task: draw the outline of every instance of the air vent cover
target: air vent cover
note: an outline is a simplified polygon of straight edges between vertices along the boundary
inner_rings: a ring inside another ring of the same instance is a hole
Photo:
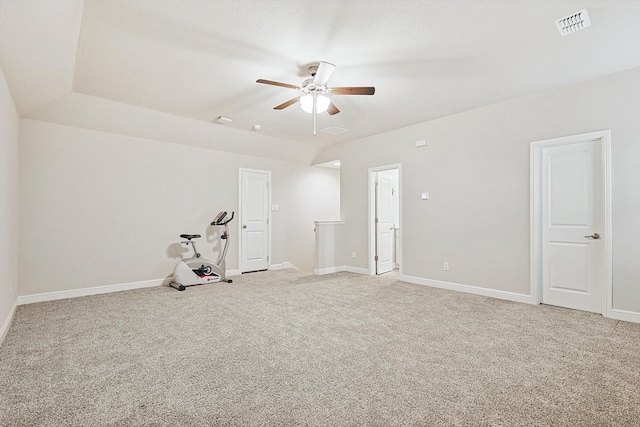
[[[324,133],[330,135],[338,135],[349,131],[350,130],[338,127],[333,126],[335,127],[330,127],[320,130],[321,133]]]
[[[588,27],[592,25],[586,9],[582,10],[565,17],[557,19],[555,22],[559,32],[561,36],[565,36],[571,34]]]

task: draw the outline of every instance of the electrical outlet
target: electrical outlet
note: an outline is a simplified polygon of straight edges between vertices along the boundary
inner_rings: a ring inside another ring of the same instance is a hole
[[[354,250],[352,253],[352,258],[356,258],[356,253]]]
[[[450,270],[449,263],[450,262],[445,262],[444,261],[443,266],[444,271],[448,271]]]

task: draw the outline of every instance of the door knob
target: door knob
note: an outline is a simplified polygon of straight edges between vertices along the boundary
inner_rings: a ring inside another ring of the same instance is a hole
[[[584,236],[585,238],[590,239],[596,240],[600,239],[601,236],[597,233],[593,233],[593,234],[588,236]]]
[[[243,225],[243,228],[246,229],[247,227],[247,225]]]

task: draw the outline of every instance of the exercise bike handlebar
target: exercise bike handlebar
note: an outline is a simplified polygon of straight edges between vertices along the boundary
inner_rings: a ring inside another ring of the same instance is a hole
[[[226,216],[226,212],[220,212],[211,224],[211,225],[216,226],[224,226],[226,225],[233,220],[235,212],[232,212],[231,217],[225,220],[224,219]]]

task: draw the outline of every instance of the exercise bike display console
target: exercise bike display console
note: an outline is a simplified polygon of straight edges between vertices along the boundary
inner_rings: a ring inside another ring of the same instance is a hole
[[[182,259],[175,267],[172,281],[170,282],[170,286],[180,291],[184,291],[187,286],[214,283],[222,281],[232,284],[232,280],[226,278],[226,267],[225,260],[229,242],[228,223],[232,221],[234,217],[234,211],[227,220],[227,212],[218,212],[211,225],[224,227],[220,239],[225,241],[224,246],[218,260],[215,264],[201,256],[195,245],[195,240],[202,236],[198,234],[181,234],[180,237],[187,240],[180,243],[184,245],[191,245],[194,253],[191,258]]]

